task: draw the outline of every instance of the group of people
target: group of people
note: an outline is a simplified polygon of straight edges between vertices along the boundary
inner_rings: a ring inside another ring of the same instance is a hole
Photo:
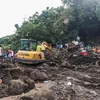
[[[4,53],[4,58],[11,57],[15,56],[14,55],[14,54],[13,50],[7,49],[9,50],[5,50]]]
[[[100,46],[92,46],[88,44],[86,47],[83,47],[85,50],[90,51],[97,53],[100,53]]]
[[[14,51],[10,49],[4,50],[2,47],[2,45],[0,45],[0,60],[2,61],[3,58],[14,57],[16,56],[16,52],[15,54]]]
[[[80,37],[78,36],[77,35],[76,40],[74,40],[68,43],[65,43],[65,45],[61,44],[63,43],[57,44],[56,43],[56,48],[62,50],[64,47],[68,49],[68,48],[73,47],[79,45],[83,46],[83,42],[80,42]]]
[[[92,46],[88,44],[86,47],[82,41],[73,41],[67,44],[65,44],[65,45],[66,48],[70,48],[72,46],[78,46],[80,52],[85,52],[83,51],[88,52],[92,52],[99,53],[100,55],[100,46]]]
[[[79,42],[74,40],[70,42],[65,44],[66,45],[60,44],[56,44],[56,48],[62,50],[63,48],[67,48],[67,49],[71,47],[78,46],[76,45],[81,45],[82,47],[83,43],[81,42]]]
[[[93,46],[92,49],[92,51],[96,53],[100,53],[100,47],[98,46]]]
[[[57,43],[56,48],[62,50],[63,48],[63,44],[61,43],[62,44],[58,44]]]
[[[78,35],[77,38],[74,40],[70,42],[65,44],[65,45],[60,44],[58,45],[57,43],[56,48],[60,50],[61,49],[65,48],[67,51],[72,50],[74,50],[73,48],[75,47],[79,47],[78,48],[79,53],[83,52],[81,53],[86,52],[84,53],[91,51],[96,53],[100,53],[100,46],[93,46],[92,48],[92,46],[88,44],[89,45],[85,46],[84,42],[80,41],[80,37]],[[77,50],[76,48],[75,51],[76,50]]]

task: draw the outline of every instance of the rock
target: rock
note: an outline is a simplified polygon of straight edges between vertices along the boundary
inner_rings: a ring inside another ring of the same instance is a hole
[[[4,84],[8,84],[11,79],[12,81],[12,79],[11,75],[9,71],[4,71],[4,77],[3,75],[2,80]]]
[[[39,70],[34,70],[36,71],[32,71],[30,74],[30,78],[33,80],[37,79],[36,78],[36,72]]]
[[[8,85],[8,91],[9,95],[17,95],[23,93],[28,87],[29,86],[20,80],[11,80]]]
[[[30,76],[30,78],[36,81],[44,81],[49,79],[47,74],[44,72],[42,72],[38,70],[36,70],[36,72],[33,71]]]
[[[58,71],[58,67],[51,67],[50,69],[53,71]]]
[[[37,74],[36,77],[38,79],[42,81],[47,80],[49,79],[46,73],[45,72],[41,72],[39,73],[35,73]]]
[[[51,71],[50,68],[50,66],[44,66],[43,70],[50,71]]]
[[[49,62],[50,67],[51,66],[55,66],[57,64],[54,62]]]
[[[22,100],[32,100],[32,98],[24,96],[24,97],[19,98]]]
[[[28,84],[28,88],[29,90],[34,88],[35,87],[35,83],[34,80],[31,79],[27,77],[24,79],[24,82]]]
[[[10,76],[11,74],[12,79],[18,79],[20,75],[22,72],[20,69],[14,69],[10,71]]]
[[[36,68],[39,70],[42,70],[43,68],[44,67],[40,66]]]
[[[65,67],[69,64],[68,63],[67,61],[63,61],[62,65],[60,66]]]
[[[8,86],[3,84],[1,85],[0,86],[0,98],[8,96],[7,89],[8,91]]]
[[[43,66],[45,68],[49,67],[50,66],[46,63],[44,63]]]
[[[23,74],[27,76],[30,76],[30,73],[35,70],[31,69],[33,68],[25,68]]]
[[[49,100],[47,98],[43,97],[41,97],[40,100]]]
[[[93,96],[97,96],[97,92],[92,90],[90,92]]]

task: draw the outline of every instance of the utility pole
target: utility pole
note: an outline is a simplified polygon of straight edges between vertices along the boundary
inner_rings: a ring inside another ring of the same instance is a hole
[[[26,19],[26,15],[25,14],[23,19],[24,21],[22,22],[25,22],[27,18]]]

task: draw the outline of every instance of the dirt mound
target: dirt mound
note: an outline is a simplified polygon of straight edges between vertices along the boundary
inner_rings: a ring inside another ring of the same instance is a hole
[[[33,71],[30,75],[30,78],[36,81],[44,81],[49,79],[49,78],[45,72],[42,72],[38,70]]]
[[[17,95],[22,93],[25,92],[25,91],[28,87],[29,86],[20,80],[11,80],[8,85],[8,92],[9,90],[8,94],[11,95]]]
[[[29,91],[35,87],[35,81],[43,81],[49,79],[49,78],[45,71],[41,71],[37,69],[31,68],[32,67],[28,68],[23,66],[19,68],[20,67],[16,68],[18,67],[12,67],[11,65],[11,68],[6,66],[6,65],[3,64],[3,68],[1,68],[0,73],[0,79],[2,79],[2,84],[0,86],[0,91],[1,89],[0,94],[0,98],[12,95],[17,95],[23,93],[25,93]]]
[[[65,50],[60,51],[59,53],[57,52],[51,56],[47,55],[46,58],[47,58],[47,62],[43,64],[39,65],[19,65],[19,67],[13,67],[9,65],[8,69],[7,66],[8,65],[3,65],[3,69],[1,66],[0,74],[0,78],[1,78],[3,82],[0,86],[0,96],[1,100],[3,100],[2,97],[19,94],[19,96],[17,96],[17,99],[14,95],[14,99],[9,98],[11,99],[10,100],[21,100],[19,99],[26,100],[99,100],[100,98],[100,61],[97,55],[96,55],[91,52],[90,51],[88,56],[81,56],[78,52],[76,47],[75,49],[71,49],[69,52]],[[43,84],[37,88],[37,83]],[[5,100],[9,100],[10,99],[3,99]],[[9,92],[9,93],[7,92],[8,90]],[[54,82],[55,84],[52,83]]]
[[[0,98],[8,96],[8,86],[4,84],[0,85]]]

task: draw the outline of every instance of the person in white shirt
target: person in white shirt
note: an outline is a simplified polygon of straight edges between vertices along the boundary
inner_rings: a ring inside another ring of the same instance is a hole
[[[65,48],[69,49],[68,48],[68,43],[66,43],[65,46]]]
[[[12,49],[11,56],[12,58],[14,55],[14,53]]]
[[[61,43],[59,47],[60,51],[64,50],[63,49],[63,45]]]
[[[80,37],[78,35],[76,39],[78,41],[80,41]]]
[[[2,60],[3,57],[3,52],[2,45],[0,45],[0,60],[2,63],[3,59]]]

